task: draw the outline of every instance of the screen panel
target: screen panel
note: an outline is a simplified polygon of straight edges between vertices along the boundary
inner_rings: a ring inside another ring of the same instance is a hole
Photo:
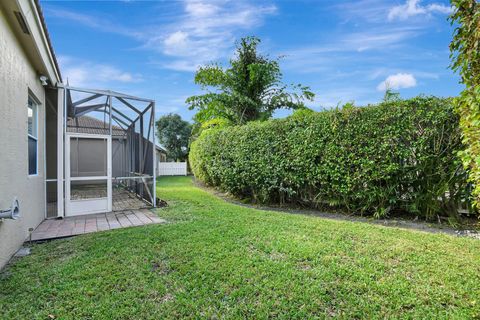
[[[71,181],[70,190],[70,200],[84,200],[91,199],[108,198],[108,189],[107,180],[89,180],[87,181]]]
[[[107,176],[107,139],[86,138],[80,137],[72,137],[70,144],[70,177],[77,177]]]

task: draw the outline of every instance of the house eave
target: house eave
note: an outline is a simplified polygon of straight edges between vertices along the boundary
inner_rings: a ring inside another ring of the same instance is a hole
[[[1,8],[4,12],[15,35],[30,62],[39,75],[43,75],[48,77],[51,84],[54,86],[62,81],[59,68],[48,33],[44,18],[38,0],[13,0],[1,2]],[[19,11],[23,19],[28,30],[28,34],[23,31],[14,13]]]

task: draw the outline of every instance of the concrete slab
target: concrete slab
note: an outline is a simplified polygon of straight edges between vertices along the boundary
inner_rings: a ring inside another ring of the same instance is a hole
[[[117,212],[113,212],[91,215],[68,217],[61,219],[55,219],[45,220],[32,232],[32,241],[41,241],[65,237],[69,237],[82,234],[115,229],[152,224],[166,223],[166,221],[157,216],[151,211],[146,208],[141,210],[129,210]]]

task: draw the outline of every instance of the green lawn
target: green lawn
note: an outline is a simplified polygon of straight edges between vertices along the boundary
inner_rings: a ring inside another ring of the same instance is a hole
[[[194,186],[189,178],[161,178],[158,187],[159,196],[171,205],[157,212],[171,223],[92,234],[33,246],[32,255],[18,260],[0,274],[0,319],[49,319],[49,315],[59,319],[118,319],[235,318],[428,318],[463,319],[480,317],[480,241],[463,238],[383,227],[369,224],[330,220],[314,217],[251,209],[228,203]]]

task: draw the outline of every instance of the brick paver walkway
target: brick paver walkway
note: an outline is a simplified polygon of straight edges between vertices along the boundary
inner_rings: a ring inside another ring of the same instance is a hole
[[[160,218],[148,209],[140,209],[136,210],[128,210],[116,212],[69,217],[61,219],[53,219],[45,220],[32,232],[32,241],[46,240],[56,238],[65,237],[94,232],[143,225],[165,223],[166,221]]]

